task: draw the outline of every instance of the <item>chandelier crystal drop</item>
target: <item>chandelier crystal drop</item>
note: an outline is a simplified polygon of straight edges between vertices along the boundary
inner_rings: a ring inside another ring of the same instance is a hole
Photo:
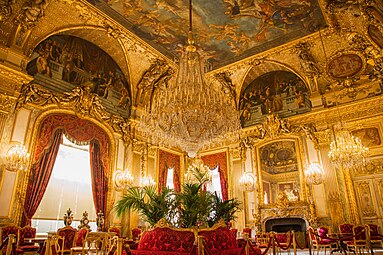
[[[239,183],[242,190],[247,192],[251,192],[255,190],[256,186],[256,176],[251,172],[246,172],[244,173],[243,173],[239,180]]]
[[[311,163],[305,170],[305,174],[307,183],[309,184],[318,185],[322,183],[323,181],[323,170],[321,166],[317,163]]]
[[[336,133],[336,139],[330,143],[330,151],[328,155],[330,160],[335,167],[340,168],[354,168],[358,167],[363,166],[368,155],[368,151],[369,151],[367,147],[363,146],[360,139],[352,135],[346,130],[341,130]]]
[[[201,57],[197,50],[192,36],[191,7],[191,0],[190,1],[189,8],[190,24],[188,36],[188,43],[183,52],[180,60],[177,78],[176,82],[168,84],[167,88],[161,87],[157,88],[150,105],[141,116],[139,128],[146,135],[151,138],[151,142],[171,146],[177,146],[188,153],[189,157],[195,157],[198,151],[202,148],[229,138],[234,138],[240,127],[239,114],[235,106],[235,102],[220,91],[207,84],[204,79],[204,71]]]
[[[114,182],[116,191],[122,191],[126,190],[131,187],[132,187],[134,179],[134,178],[128,170],[123,171],[121,170],[117,170],[114,175]]]
[[[19,170],[23,170],[22,171],[27,169],[28,161],[30,155],[27,151],[26,147],[24,145],[18,144],[9,149],[7,153],[5,158],[6,168],[9,171],[15,172]]]

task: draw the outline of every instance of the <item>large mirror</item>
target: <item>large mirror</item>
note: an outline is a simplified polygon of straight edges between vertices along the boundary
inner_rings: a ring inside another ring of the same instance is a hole
[[[283,139],[285,140],[272,141],[257,148],[258,159],[259,179],[260,191],[262,192],[260,195],[260,204],[264,205],[277,203],[278,196],[281,192],[286,195],[289,202],[298,202],[303,200],[302,170],[298,142],[294,139]]]

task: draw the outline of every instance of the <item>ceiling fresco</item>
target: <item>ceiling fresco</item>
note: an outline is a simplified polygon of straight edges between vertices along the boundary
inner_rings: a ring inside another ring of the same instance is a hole
[[[196,43],[201,48],[210,65],[214,69],[283,44],[307,35],[326,25],[321,10],[317,0],[274,0],[270,1],[260,0],[193,0],[193,31]],[[121,15],[123,24],[140,37],[148,42],[164,54],[178,58],[180,50],[185,43],[188,29],[188,0],[99,0],[93,4],[110,15],[114,12],[107,11],[109,7]]]

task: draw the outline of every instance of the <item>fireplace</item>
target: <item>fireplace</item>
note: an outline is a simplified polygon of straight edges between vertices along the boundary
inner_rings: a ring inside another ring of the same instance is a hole
[[[297,232],[304,232],[306,229],[306,222],[304,219],[300,218],[293,218],[287,217],[285,218],[278,218],[268,219],[265,224],[266,233],[272,231],[276,232],[281,233],[287,232],[291,230],[293,230]]]

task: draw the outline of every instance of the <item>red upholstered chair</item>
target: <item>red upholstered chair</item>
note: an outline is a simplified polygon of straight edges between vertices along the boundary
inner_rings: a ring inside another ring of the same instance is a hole
[[[309,226],[308,229],[310,241],[311,247],[317,251],[317,254],[319,254],[319,252],[323,247],[326,255],[326,248],[329,248],[331,254],[333,243],[327,240],[321,241],[318,237],[313,228]]]
[[[339,232],[340,232],[342,236],[341,237],[345,242],[354,240],[353,239],[352,237],[353,233],[353,229],[354,225],[353,224],[345,223],[339,225]]]
[[[243,233],[247,233],[248,234],[248,238],[252,238],[251,234],[252,230],[251,228],[244,228],[243,231]]]
[[[324,226],[317,228],[317,232],[319,237],[319,240],[323,243],[327,242],[332,244],[337,245],[338,241],[337,240],[330,237],[330,231],[328,226]]]
[[[238,230],[235,228],[231,228],[230,231],[233,235],[235,237],[237,237]]]
[[[119,227],[115,227],[113,226],[109,228],[108,231],[108,232],[112,232],[116,233],[116,236],[120,237],[121,235],[121,231]]]
[[[357,255],[358,254],[364,253],[365,250],[367,254],[368,252],[369,247],[368,244],[367,235],[368,235],[366,231],[367,231],[366,227],[362,225],[357,225],[353,227],[353,239],[352,241],[348,241],[346,242],[347,246],[353,248]]]
[[[27,225],[22,228],[19,229],[18,236],[18,249],[20,249],[22,253],[27,254],[25,253],[29,253],[36,254],[37,253],[40,247],[37,245],[32,244],[34,243],[27,242],[26,243],[25,238],[32,238],[36,237],[36,228],[30,227],[32,226]]]
[[[370,240],[371,244],[378,243],[383,249],[383,245],[382,236],[379,232],[378,227],[378,225],[374,224],[368,224],[366,225],[368,232],[369,230],[370,236]]]
[[[132,234],[132,239],[135,241],[140,239],[142,231],[140,228],[134,228],[131,230]]]
[[[19,227],[13,225],[9,225],[9,226],[2,227],[0,233],[1,234],[0,239],[0,246],[8,236],[8,235],[12,234],[14,235],[16,239],[15,241],[17,244],[18,240],[18,235]],[[2,251],[3,253],[4,255],[6,251],[6,247],[4,247]],[[20,251],[19,252],[20,254]]]
[[[75,246],[76,246],[77,230],[74,228],[70,226],[65,226],[65,227],[58,229],[57,234],[65,239],[62,240],[64,241],[59,240],[59,248],[58,253],[63,253],[61,254],[67,253],[68,255],[71,251],[71,248]]]

